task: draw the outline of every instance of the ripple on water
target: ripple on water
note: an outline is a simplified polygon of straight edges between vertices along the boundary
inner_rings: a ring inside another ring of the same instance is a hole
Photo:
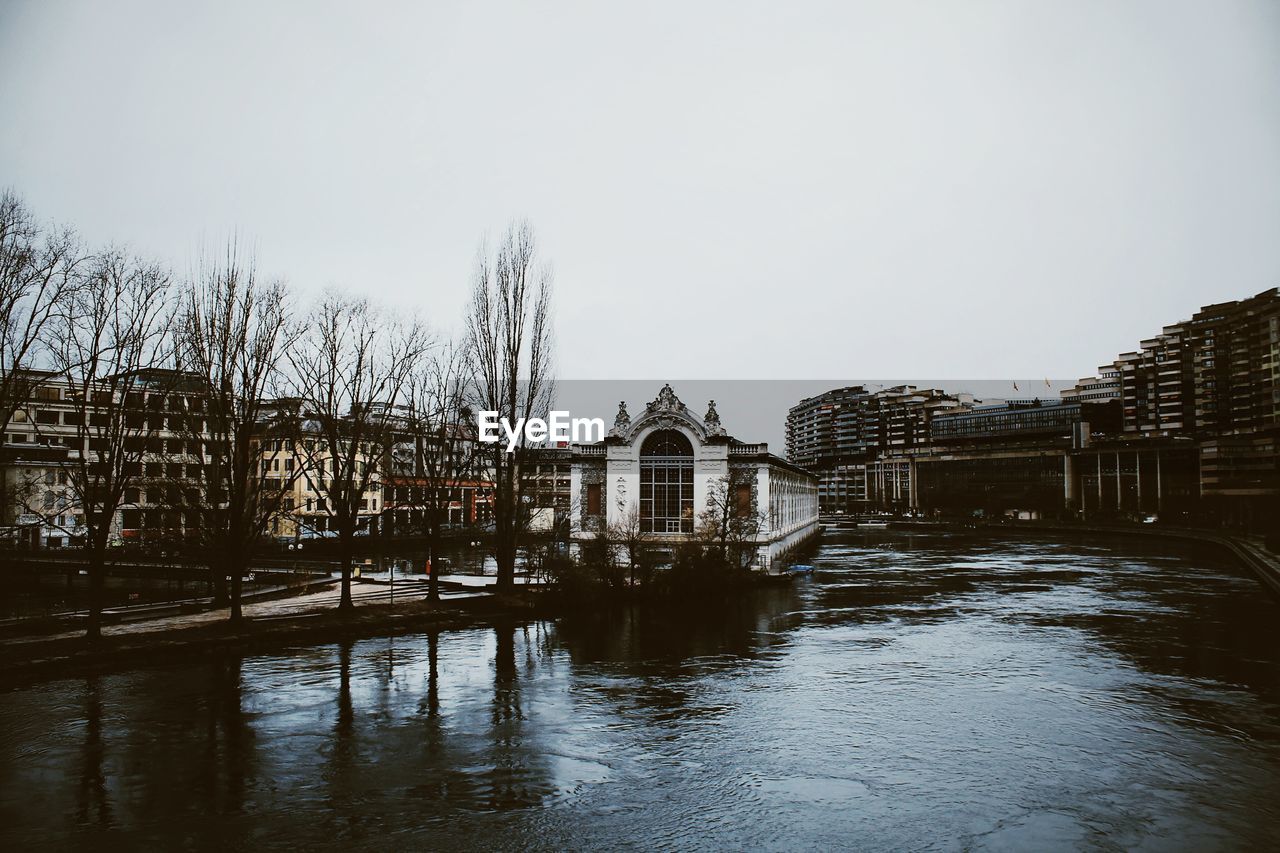
[[[1278,609],[1245,574],[1213,556],[1139,544],[996,543],[958,537],[853,537],[830,540],[814,555],[814,579],[763,595],[731,614],[691,612],[678,618],[634,612],[588,620],[366,640],[41,684],[0,694],[0,835],[5,848],[96,846],[127,836],[161,847],[384,849],[388,846],[492,849],[618,847],[1057,849],[1083,847],[1266,848],[1280,832],[1280,653],[1273,637]]]

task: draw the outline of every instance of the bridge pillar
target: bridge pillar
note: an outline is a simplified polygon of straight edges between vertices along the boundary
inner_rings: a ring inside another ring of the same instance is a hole
[[[1141,450],[1134,450],[1135,466],[1136,489],[1137,503],[1137,510],[1139,513],[1143,512],[1143,497],[1141,471]]]
[[[1120,451],[1115,451],[1115,473],[1116,495],[1116,511],[1123,511],[1122,497],[1121,462]]]
[[[1097,496],[1098,500],[1097,507],[1097,511],[1101,512],[1103,507],[1103,482],[1101,456],[1101,452],[1096,453],[1097,473]]]
[[[1160,453],[1157,447],[1155,454],[1156,498],[1156,507],[1158,512],[1162,509],[1163,497],[1161,465]]]

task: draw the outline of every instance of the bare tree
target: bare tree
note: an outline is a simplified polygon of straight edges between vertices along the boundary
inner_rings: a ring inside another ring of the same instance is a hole
[[[229,242],[222,260],[203,259],[181,302],[176,330],[178,356],[185,369],[195,377],[198,391],[189,397],[186,415],[179,418],[190,449],[198,449],[197,474],[203,500],[199,503],[197,528],[220,604],[227,604],[224,578],[230,577],[229,603],[232,622],[241,619],[241,583],[271,519],[278,513],[284,493],[291,488],[298,470],[279,472],[273,462],[284,451],[284,430],[271,402],[285,350],[291,345],[287,323],[289,298],[283,282],[260,280],[253,259],[242,257],[235,242]]]
[[[38,359],[47,332],[57,313],[65,308],[68,296],[75,283],[75,272],[82,263],[83,255],[78,239],[70,229],[46,227],[39,224],[20,198],[11,191],[0,192],[0,427],[10,422],[17,409],[24,405],[37,376],[29,371]]]
[[[477,260],[472,298],[466,321],[478,407],[512,423],[534,416],[545,417],[551,406],[554,393],[553,365],[552,278],[549,268],[538,264],[533,230],[528,223],[513,224],[491,257],[483,248]],[[490,445],[490,465],[495,481],[495,556],[497,564],[497,588],[504,592],[514,588],[514,567],[522,523],[521,502],[521,467],[528,452],[521,441],[510,454],[503,445]]]
[[[620,548],[625,555],[628,565],[629,585],[635,587],[637,580],[637,571],[647,582],[650,565],[649,549],[653,536],[645,531],[641,512],[638,504],[633,502],[628,506],[619,508],[621,512],[618,518],[607,526],[606,537],[610,543]]]
[[[727,474],[712,481],[708,484],[707,506],[700,515],[699,533],[702,539],[710,544],[716,555],[728,565],[743,570],[750,567],[758,551],[757,539],[764,526],[766,514],[756,509],[754,491],[755,471],[750,468],[731,468]]]
[[[87,635],[92,640],[100,633],[105,564],[116,514],[127,494],[144,482],[146,456],[158,457],[162,452],[157,436],[163,429],[163,404],[177,374],[164,369],[170,358],[170,276],[163,268],[111,250],[95,258],[80,279],[57,325],[53,362],[69,387],[76,430],[76,446],[70,449],[68,470],[69,490],[81,514],[90,583],[90,610]]]
[[[429,579],[429,600],[439,601],[439,558],[441,537],[456,498],[465,522],[469,509],[462,497],[465,490],[470,490],[473,498],[479,497],[484,484],[469,378],[469,359],[465,342],[442,343],[413,373],[405,396],[410,447],[394,449],[388,480],[388,510],[407,503],[422,513],[422,532],[426,533],[431,571]]]
[[[352,609],[351,580],[355,536],[368,531],[377,518],[380,493],[379,462],[386,458],[394,442],[394,413],[415,363],[430,347],[425,329],[416,322],[400,322],[374,309],[369,302],[331,293],[320,300],[301,327],[287,356],[299,412],[293,446],[302,454],[301,474],[338,538],[342,573],[340,610]]]

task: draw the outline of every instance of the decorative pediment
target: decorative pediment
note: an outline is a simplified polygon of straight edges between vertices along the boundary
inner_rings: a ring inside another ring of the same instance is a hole
[[[688,412],[687,408],[675,394],[669,383],[664,385],[657,397],[646,406],[646,414],[651,414],[657,412],[664,412],[675,411]]]
[[[720,425],[713,401],[708,413],[711,417],[704,422],[691,412],[675,393],[670,384],[665,384],[655,399],[646,405],[644,413],[634,421],[624,420],[626,413],[625,405],[620,404],[619,414],[610,436],[631,443],[643,431],[654,428],[662,429],[679,428],[689,429],[701,442],[715,436],[725,436],[725,431]]]

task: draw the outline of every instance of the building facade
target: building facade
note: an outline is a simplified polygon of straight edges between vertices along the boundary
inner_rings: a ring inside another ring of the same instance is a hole
[[[833,390],[801,401],[789,410],[786,427],[788,460],[813,472],[818,479],[819,504],[824,513],[850,513],[909,505],[912,467],[896,457],[929,444],[933,419],[952,413],[967,411],[974,403],[973,396],[903,385],[869,391],[866,386],[858,385]]]
[[[1099,367],[1096,376],[1081,378],[1073,388],[1062,391],[1061,396],[1062,401],[1091,402],[1104,402],[1121,399],[1120,374],[1120,367],[1117,362]]]
[[[708,528],[724,512],[738,519],[750,519],[749,564],[764,571],[774,570],[786,555],[818,533],[818,494],[816,477],[803,468],[769,453],[767,445],[741,442],[724,431],[713,401],[701,419],[691,412],[667,385],[634,421],[622,403],[613,428],[602,443],[573,446],[571,469],[571,538],[577,543],[610,535],[613,530],[635,524],[651,548],[661,550],[714,535]]]
[[[788,417],[788,449],[818,468],[824,511],[879,509],[974,512],[1036,516],[1085,514],[1091,517],[1151,517],[1264,531],[1274,531],[1280,518],[1280,290],[1274,288],[1246,299],[1206,306],[1187,320],[1171,325],[1062,394],[1061,401],[1002,401],[990,404],[904,387],[869,394],[859,385],[801,401]],[[848,400],[865,413],[858,437],[859,454],[843,456],[836,451],[835,407]]]
[[[104,464],[107,452],[124,459],[120,473],[128,481],[110,525],[109,537],[112,542],[179,542],[195,527],[202,495],[200,470],[203,435],[203,400],[192,377],[174,371],[157,369],[129,375],[126,393],[104,382],[87,393],[55,374],[37,372],[30,395],[4,427],[0,458],[0,522],[5,538],[31,548],[76,546],[85,536],[84,511],[76,491],[74,472],[81,466]]]

